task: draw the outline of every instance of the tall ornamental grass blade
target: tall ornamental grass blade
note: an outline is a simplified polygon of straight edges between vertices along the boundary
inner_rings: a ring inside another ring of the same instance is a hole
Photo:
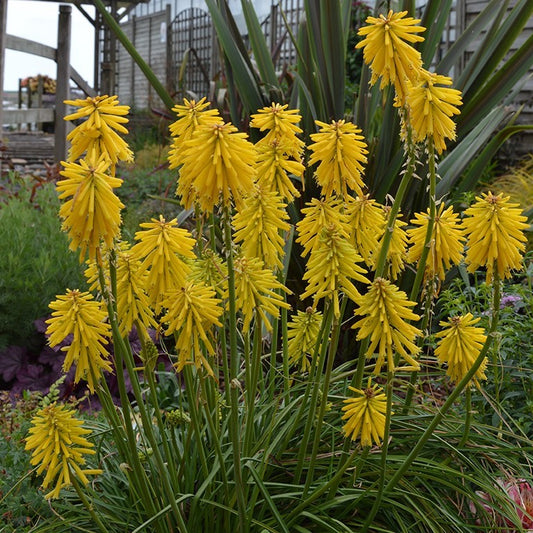
[[[438,1],[429,2],[424,13],[421,25],[427,28],[430,27],[431,31],[425,31],[425,40],[420,45],[420,49],[423,61],[427,68],[430,66],[441,41],[444,29],[448,22],[453,0]]]
[[[439,173],[441,177],[436,189],[437,197],[439,197],[450,192],[460,177],[462,173],[476,156],[505,118],[509,118],[510,113],[502,105],[494,109],[461,140],[447,156],[445,156],[439,165]]]
[[[506,141],[512,136],[520,132],[533,130],[533,125],[516,125],[514,126],[508,126],[500,130],[489,142],[476,159],[474,163],[462,177],[455,189],[457,193],[464,192],[475,188],[480,175],[493,159],[505,141]]]
[[[525,82],[524,77],[533,65],[533,34],[526,41],[503,65],[485,86],[471,99],[467,101],[458,120],[458,127],[465,129],[481,120],[486,114],[487,110],[492,108],[500,102],[514,87],[521,82]],[[533,9],[533,2],[531,6]]]
[[[251,464],[247,463],[245,466],[248,468],[256,484],[259,488],[266,502],[274,517],[279,527],[281,532],[285,533],[289,533],[290,531],[281,514],[278,509],[269,492],[262,480]]]
[[[241,0],[241,3],[246,22],[251,46],[260,76],[262,81],[267,87],[271,93],[277,92],[280,99],[281,91],[269,48],[266,41],[265,36],[252,3],[250,0]]]
[[[457,37],[455,41],[438,64],[435,71],[448,76],[451,70],[461,59],[466,50],[471,44],[489,24],[494,17],[495,10],[501,5],[501,0],[492,0],[485,9],[479,13],[477,17],[473,20],[466,31]]]
[[[242,100],[248,114],[249,114],[263,107],[264,101],[254,75],[239,49],[236,43],[235,37],[230,31],[226,21],[220,9],[214,0],[205,0],[212,18],[215,30],[221,46],[228,61],[232,68],[238,92]]]
[[[503,22],[495,33],[489,32],[479,50],[481,57],[472,58],[472,62],[475,67],[475,69],[467,79],[462,79],[458,80],[458,87],[463,91],[464,95],[465,101],[469,101],[471,93],[476,94],[479,90],[489,79],[493,73],[504,59],[520,34],[523,28],[533,12],[533,3],[528,0],[521,0],[514,7],[508,15],[504,18]]]
[[[333,103],[331,99],[331,94],[328,88],[328,68],[325,55],[323,37],[321,26],[321,11],[320,6],[317,2],[309,1],[305,1],[306,25],[300,25],[301,37],[308,43],[307,57],[310,61],[308,72],[310,77],[314,78],[314,85],[319,89],[315,93],[315,98],[321,98],[322,101],[320,106],[324,111],[319,118],[323,120],[328,120],[327,116],[333,107]]]
[[[490,26],[485,34],[480,36],[480,41],[475,48],[471,57],[457,77],[456,81],[456,85],[460,90],[464,90],[464,86],[474,77],[474,73],[476,66],[481,64],[484,51],[487,47],[487,43],[497,31],[501,21],[508,7],[509,0],[505,0],[496,6],[493,11],[489,11],[488,7],[483,10],[483,12],[489,12],[490,20]]]
[[[345,64],[347,35],[343,32],[338,31],[343,27],[341,6],[339,0],[327,0],[321,3],[321,25],[328,80],[328,85],[331,95],[332,107],[329,111],[329,119],[340,119],[344,117],[345,75]]]

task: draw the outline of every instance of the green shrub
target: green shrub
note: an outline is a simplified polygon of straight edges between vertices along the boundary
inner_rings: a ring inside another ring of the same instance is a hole
[[[49,183],[37,189],[31,199],[31,180],[12,174],[4,185],[5,201],[0,204],[0,273],[0,349],[12,344],[28,346],[31,340],[34,320],[48,314],[48,304],[58,294],[64,292],[65,287],[78,288],[84,283],[79,264],[78,255],[68,250],[68,238],[60,229],[61,222],[57,215],[59,204],[53,183]]]
[[[1,392],[0,397],[0,519],[3,526],[0,530],[4,533],[30,531],[35,524],[45,517],[50,517],[52,514],[38,487],[39,483],[35,477],[31,475],[32,468],[29,455],[24,449],[24,438],[29,427],[31,417],[37,405],[38,395],[26,395],[22,398],[12,399],[7,392]]]
[[[503,285],[498,334],[488,358],[487,379],[473,395],[472,401],[476,420],[481,423],[524,433],[529,436],[533,429],[533,400],[530,395],[533,388],[533,376],[530,369],[533,365],[533,355],[530,348],[533,344],[533,323],[531,281],[533,277],[533,264],[529,259],[525,275]],[[490,318],[490,288],[482,281],[485,277],[467,283],[467,278],[454,280],[446,290],[441,293],[440,302],[446,316],[470,312],[481,319],[480,323],[487,329]]]

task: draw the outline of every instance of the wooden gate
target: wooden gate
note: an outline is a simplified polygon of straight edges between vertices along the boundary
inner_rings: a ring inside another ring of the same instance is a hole
[[[197,8],[189,8],[179,13],[172,22],[169,34],[172,40],[172,66],[175,70],[173,77],[175,85],[174,92],[181,97],[192,96],[200,98],[209,94],[210,85],[213,69],[213,30],[210,15],[204,10]]]

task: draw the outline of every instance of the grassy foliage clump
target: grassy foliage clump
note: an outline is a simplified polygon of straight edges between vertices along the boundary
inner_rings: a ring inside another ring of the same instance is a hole
[[[48,305],[51,298],[63,291],[66,286],[80,286],[83,282],[77,254],[68,250],[68,239],[61,229],[61,223],[57,216],[59,204],[53,182],[38,188],[31,199],[32,179],[12,173],[7,176],[7,182],[3,184],[5,197],[0,204],[0,273],[0,349],[12,344],[26,346],[31,342],[34,330],[32,322],[48,314]]]

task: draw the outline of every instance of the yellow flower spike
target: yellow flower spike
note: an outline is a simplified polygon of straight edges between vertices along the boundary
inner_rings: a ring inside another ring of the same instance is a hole
[[[64,120],[73,120],[88,117],[85,121],[78,125],[66,137],[71,143],[68,162],[75,161],[85,153],[94,151],[98,157],[104,153],[114,165],[118,160],[127,161],[133,161],[133,154],[127,144],[117,133],[127,134],[128,130],[122,125],[129,121],[125,116],[129,111],[129,106],[119,105],[118,96],[105,96],[87,97],[86,99],[66,100],[65,104],[81,108],[75,112],[64,117]]]
[[[238,207],[242,202],[243,196],[250,194],[253,188],[255,175],[256,152],[253,145],[248,141],[246,133],[239,133],[236,127],[229,123],[217,123],[199,126],[190,139],[183,144],[182,165],[180,172],[180,182],[178,186],[185,207],[190,208],[193,202],[197,202],[201,209],[205,212],[210,212],[222,201],[223,206],[229,206],[233,199]],[[187,190],[181,190],[181,179],[186,186]]]
[[[369,447],[374,443],[379,446],[384,436],[386,419],[387,402],[386,396],[377,384],[371,387],[371,380],[369,379],[367,388],[362,390],[351,387],[348,388],[355,393],[355,397],[346,399],[343,401],[346,405],[342,407],[343,415],[341,420],[346,420],[343,430],[346,437],[355,440],[360,437],[361,447]]]
[[[296,240],[303,248],[302,257],[306,257],[314,247],[318,241],[321,231],[327,227],[334,227],[339,231],[348,237],[350,233],[350,229],[348,223],[348,217],[343,211],[343,204],[339,202],[336,198],[332,196],[327,200],[314,198],[301,210],[303,217],[296,225],[298,236]]]
[[[250,258],[240,255],[234,260],[235,282],[235,293],[237,309],[241,311],[243,316],[243,331],[248,331],[255,312],[258,312],[267,330],[272,332],[272,327],[268,315],[278,319],[280,308],[290,309],[290,305],[284,301],[283,296],[277,291],[290,292],[283,284],[278,281],[271,270],[265,269],[262,261],[257,258]]]
[[[232,221],[235,231],[234,239],[236,243],[242,243],[241,248],[243,254],[247,257],[256,257],[262,260],[265,267],[282,269],[283,265],[281,260],[285,254],[283,249],[285,242],[281,232],[287,232],[291,227],[286,221],[289,217],[286,211],[286,207],[278,193],[265,190],[257,185],[250,196],[246,197],[240,210],[234,216]]]
[[[439,364],[447,366],[447,374],[454,383],[458,383],[470,369],[480,353],[486,339],[483,329],[475,326],[481,318],[474,318],[470,312],[465,315],[452,317],[447,322],[443,321],[439,323],[444,329],[435,335],[440,340],[435,351]],[[486,357],[472,378],[475,384],[479,387],[479,380],[486,379],[485,371],[487,362]]]
[[[407,99],[410,121],[413,131],[413,136],[415,143],[428,139],[432,139],[436,150],[440,155],[446,148],[445,139],[454,140],[456,126],[451,117],[460,113],[458,106],[462,105],[461,91],[449,87],[452,83],[451,78],[423,70],[418,81],[410,84]]]
[[[436,278],[443,281],[447,270],[453,265],[457,265],[462,261],[465,240],[458,216],[451,206],[445,209],[445,204],[441,203],[437,210],[434,222],[425,269],[425,280]],[[407,230],[410,246],[407,255],[407,261],[413,263],[419,260],[423,251],[429,220],[429,208],[426,213],[416,213],[411,222],[415,227]]]
[[[121,243],[121,247],[117,247],[116,257],[117,309],[117,314],[119,322],[119,328],[120,332],[123,336],[127,336],[132,329],[134,324],[138,322],[145,327],[157,327],[146,291],[148,283],[148,272],[142,268],[142,264],[140,260],[134,256],[127,243]]]
[[[320,132],[309,135],[314,143],[308,146],[312,153],[309,161],[309,166],[319,163],[315,173],[316,181],[322,189],[322,195],[328,198],[335,193],[344,199],[348,196],[348,189],[355,191],[357,195],[363,195],[362,190],[365,186],[362,179],[363,166],[367,161],[366,154],[368,153],[366,144],[360,130],[352,123],[339,120],[328,124],[315,120]]]
[[[55,488],[45,495],[46,499],[58,498],[61,489],[71,484],[71,475],[74,474],[85,486],[89,482],[87,475],[100,475],[103,471],[99,469],[80,469],[85,463],[85,455],[95,454],[92,443],[84,437],[92,432],[83,427],[83,422],[75,417],[74,410],[55,402],[44,407],[37,412],[32,419],[29,434],[26,440],[25,450],[32,450],[32,456],[30,463],[34,466],[38,465],[37,474],[46,473],[41,487],[46,488],[55,483]]]
[[[50,303],[49,307],[53,310],[52,317],[46,321],[47,326],[48,344],[53,347],[63,342],[72,333],[72,339],[69,346],[64,346],[60,349],[66,352],[63,368],[64,372],[68,372],[73,363],[77,366],[73,382],[78,383],[82,378],[86,381],[90,391],[94,393],[95,387],[94,379],[98,379],[103,371],[112,372],[111,364],[108,360],[109,355],[106,347],[110,333],[110,325],[106,322],[107,314],[100,302],[94,300],[90,293],[76,290],[67,290],[66,295],[58,295],[56,300]]]
[[[379,374],[385,361],[389,372],[395,372],[394,355],[396,351],[409,365],[397,367],[401,370],[418,371],[421,365],[413,358],[419,353],[420,349],[414,342],[415,338],[421,335],[421,331],[406,321],[417,321],[421,318],[410,309],[417,304],[408,300],[406,293],[401,291],[388,280],[377,277],[372,284],[368,292],[359,298],[357,302],[359,306],[355,311],[355,315],[363,317],[351,327],[359,330],[357,340],[369,338],[371,342],[365,355],[369,358],[373,357],[377,348],[377,358],[374,373]]]
[[[261,187],[278,192],[281,197],[291,202],[295,197],[299,197],[300,193],[295,187],[290,179],[289,174],[302,178],[305,168],[298,158],[298,160],[288,159],[291,157],[289,147],[281,141],[275,140],[270,143],[256,143],[257,157],[257,182]]]
[[[322,298],[332,299],[335,318],[340,316],[339,297],[339,291],[344,292],[351,300],[355,301],[359,298],[360,294],[351,280],[358,281],[364,283],[369,283],[368,279],[363,275],[367,271],[358,265],[362,260],[349,240],[347,234],[340,231],[333,225],[322,229],[315,247],[311,251],[303,279],[308,282],[305,292],[299,297],[303,300],[308,297],[313,297],[313,306]]]
[[[407,249],[408,237],[407,233],[403,228],[408,224],[400,219],[401,213],[396,217],[392,228],[387,226],[390,210],[390,206],[383,206],[382,211],[383,221],[385,229],[379,240],[377,252],[371,258],[372,267],[374,267],[384,239],[384,231],[392,231],[392,235],[386,257],[389,277],[394,281],[403,270],[407,259]]]
[[[288,104],[283,105],[276,103],[272,103],[272,105],[262,108],[255,114],[251,115],[250,126],[267,132],[266,136],[257,144],[270,144],[274,142],[282,142],[286,147],[287,153],[298,160],[304,146],[304,142],[296,136],[304,131],[297,124],[302,120],[298,110],[292,110],[288,109]]]
[[[352,240],[355,244],[357,253],[361,256],[367,266],[373,267],[373,259],[379,248],[379,239],[383,235],[385,228],[385,221],[383,215],[382,206],[368,195],[354,197],[350,196],[346,197],[346,212],[348,225],[351,229],[351,236]]]
[[[120,234],[121,217],[120,212],[124,205],[115,194],[113,189],[121,186],[123,181],[107,174],[110,164],[103,154],[98,159],[95,152],[91,152],[86,159],[82,159],[77,163],[62,162],[64,168],[60,173],[64,178],[57,182],[56,187],[61,200],[69,199],[60,206],[59,216],[63,219],[62,227],[68,234],[71,241],[70,248],[73,250],[80,249],[80,260],[82,262],[88,250],[89,259],[94,260],[102,241],[108,247],[112,247],[114,239]]]
[[[213,289],[200,283],[189,281],[183,287],[168,292],[162,304],[167,310],[161,321],[167,325],[167,335],[176,334],[176,347],[178,354],[177,370],[181,371],[186,365],[192,363],[198,368],[203,367],[210,376],[214,377],[213,371],[204,354],[204,350],[212,357],[215,353],[215,349],[212,343],[213,337],[213,326],[223,327],[219,319],[223,312],[220,302]]]
[[[297,314],[293,316],[291,321],[287,323],[288,331],[287,335],[288,339],[287,347],[289,358],[289,363],[292,365],[300,364],[300,368],[301,372],[307,372],[310,367],[310,360],[314,353],[320,332],[320,328],[322,321],[322,313],[309,306],[305,311],[297,311]]]
[[[210,104],[205,97],[197,102],[194,100],[183,99],[183,104],[174,106],[171,110],[176,113],[178,119],[169,126],[173,141],[168,155],[169,167],[171,169],[176,168],[181,165],[181,156],[183,143],[192,138],[193,133],[202,125],[209,125],[224,122],[217,109],[208,109]]]
[[[186,285],[186,279],[191,269],[184,259],[189,258],[194,258],[193,248],[196,242],[187,230],[178,227],[177,220],[166,221],[161,214],[159,220],[153,219],[148,223],[139,224],[142,229],[135,234],[135,239],[140,242],[136,243],[131,250],[133,257],[140,259],[142,263],[140,271],[148,270],[146,291],[149,297],[151,305],[155,307],[156,315],[161,311],[161,303],[167,292],[171,290],[179,289]]]
[[[526,237],[524,231],[528,226],[526,217],[522,215],[522,211],[516,203],[509,203],[509,197],[502,194],[495,195],[489,192],[481,194],[476,200],[464,213],[463,225],[467,239],[467,250],[465,259],[468,271],[473,273],[480,267],[485,267],[487,272],[487,282],[491,282],[496,271],[500,279],[511,277],[511,270],[522,270],[522,255],[525,250]]]
[[[359,29],[358,34],[365,38],[355,46],[363,49],[363,57],[366,64],[370,64],[372,75],[370,82],[372,86],[381,75],[381,90],[390,83],[394,85],[398,99],[403,104],[408,93],[407,80],[416,81],[422,68],[421,53],[414,48],[409,43],[422,42],[424,38],[416,34],[425,31],[424,27],[418,26],[421,20],[406,16],[408,11],[394,13],[391,9],[386,16],[382,14],[378,17],[368,17],[365,22],[369,25]]]

